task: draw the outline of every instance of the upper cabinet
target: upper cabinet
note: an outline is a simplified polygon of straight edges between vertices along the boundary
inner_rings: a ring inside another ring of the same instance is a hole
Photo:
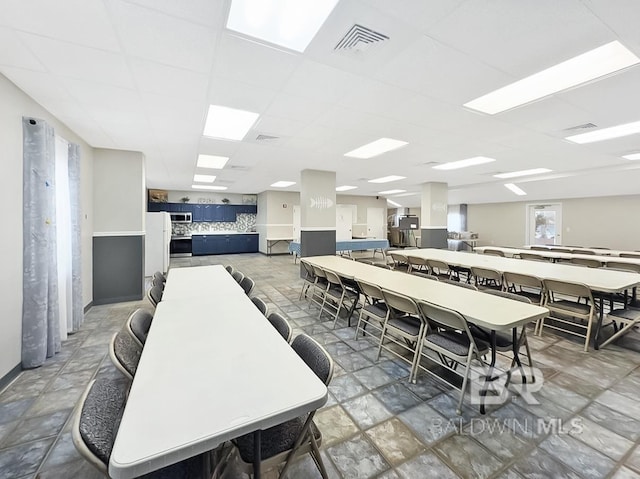
[[[148,212],[164,211],[171,212],[191,212],[193,222],[236,222],[236,215],[244,213],[247,214],[257,214],[257,205],[238,205],[216,204],[211,204],[169,203],[149,203],[148,204]]]

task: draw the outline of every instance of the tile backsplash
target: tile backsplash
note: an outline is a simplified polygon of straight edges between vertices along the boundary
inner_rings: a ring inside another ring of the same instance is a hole
[[[195,222],[188,224],[172,224],[172,233],[176,235],[190,233],[203,233],[219,231],[229,231],[246,232],[255,231],[256,219],[257,214],[246,213],[242,213],[236,215],[236,222]]]

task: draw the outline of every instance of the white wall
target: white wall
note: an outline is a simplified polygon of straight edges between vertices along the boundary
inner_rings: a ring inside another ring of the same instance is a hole
[[[298,192],[274,191],[266,191],[258,194],[256,230],[259,234],[259,251],[266,254],[267,250],[266,238],[291,238],[293,234],[293,206],[299,204],[299,200],[300,196]],[[288,251],[286,243],[279,243],[273,247],[272,253],[285,253]]]
[[[599,246],[625,250],[640,250],[640,223],[637,219],[640,208],[640,195],[601,197],[544,201],[543,204],[562,203],[563,244],[581,246]],[[526,243],[526,213],[528,202],[515,202],[511,203],[468,204],[468,230],[479,234],[479,245],[521,246]]]
[[[111,232],[143,232],[145,228],[146,195],[144,163],[144,157],[142,153],[107,149],[96,149],[94,155],[94,232],[98,233]]]
[[[168,190],[168,201],[172,203],[182,203],[182,198],[186,197],[190,200],[186,203],[208,203],[223,204],[222,199],[225,198],[229,199],[229,204],[244,204],[243,199],[247,197],[255,198],[255,195],[247,195],[219,192],[221,193],[194,190],[186,191],[180,191]]]
[[[93,150],[74,133],[8,80],[0,74],[0,150],[2,154],[2,175],[0,175],[0,197],[4,205],[3,226],[4,234],[0,236],[0,263],[2,267],[0,278],[0,299],[3,305],[0,317],[0,379],[21,362],[22,271],[23,241],[22,228],[22,188],[23,180],[22,116],[29,116],[43,119],[53,126],[57,134],[81,146],[81,187],[82,231],[83,304],[87,306],[92,300],[92,260],[93,202],[91,193],[93,170]]]

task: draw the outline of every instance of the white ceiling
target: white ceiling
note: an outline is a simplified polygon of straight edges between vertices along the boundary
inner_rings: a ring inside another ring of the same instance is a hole
[[[194,172],[198,153],[231,156],[226,169],[217,171],[216,183],[235,193],[259,193],[278,180],[299,181],[303,168],[337,171],[337,184],[359,186],[347,194],[376,195],[379,190],[402,189],[418,194],[393,199],[404,206],[419,206],[421,183],[440,181],[450,184],[449,203],[497,202],[640,193],[640,163],[623,160],[621,155],[640,150],[640,135],[584,145],[564,141],[568,128],[590,122],[602,128],[640,119],[640,65],[609,77],[500,114],[484,115],[462,108],[463,103],[543,69],[617,39],[640,57],[640,2],[600,0],[341,0],[304,54],[288,52],[242,38],[224,28],[230,0],[128,0],[3,0],[0,20],[0,72],[95,147],[143,151],[147,158],[147,187],[189,191]],[[209,103],[259,112],[260,120],[241,142],[220,141],[201,136]],[[390,37],[388,41],[359,51],[333,51],[336,44],[355,22]],[[410,142],[404,148],[367,160],[345,158],[344,153],[384,136]],[[525,198],[513,195],[493,173],[540,167],[555,170],[541,178],[512,180],[529,193]],[[432,170],[433,162],[448,162],[474,156],[493,156],[497,162],[455,171]],[[369,184],[366,179],[397,174],[407,179],[382,185]],[[258,134],[277,136],[278,140],[256,141]],[[298,184],[285,190],[297,191]]]

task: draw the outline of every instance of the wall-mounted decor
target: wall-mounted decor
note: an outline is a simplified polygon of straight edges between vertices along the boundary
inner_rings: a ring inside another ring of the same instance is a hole
[[[168,191],[166,190],[152,189],[148,189],[148,201],[151,203],[168,203]]]
[[[248,204],[252,205],[257,204],[257,196],[255,195],[242,195],[242,204]]]

